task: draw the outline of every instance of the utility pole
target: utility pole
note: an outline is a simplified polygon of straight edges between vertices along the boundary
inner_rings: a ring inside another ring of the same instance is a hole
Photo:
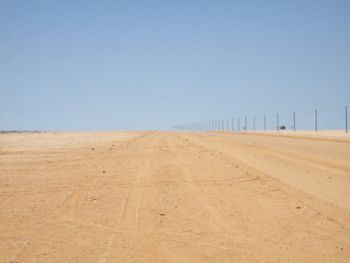
[[[232,132],[234,132],[234,120],[233,116],[231,120],[232,124],[231,122],[232,126]]]
[[[296,121],[295,110],[293,113],[293,129],[295,133],[296,130]]]
[[[318,112],[316,108],[315,113],[315,132],[319,131],[318,130]]]
[[[279,125],[279,115],[277,112],[277,130],[278,132],[280,128]]]
[[[253,129],[255,132],[256,128],[256,120],[254,115],[253,117]]]
[[[240,132],[240,118],[238,118],[238,132]]]
[[[245,115],[245,125],[244,129],[247,131],[248,130],[247,125],[247,117]]]
[[[349,107],[345,106],[345,132],[348,133],[348,108]]]
[[[264,115],[264,131],[266,131],[266,115]]]

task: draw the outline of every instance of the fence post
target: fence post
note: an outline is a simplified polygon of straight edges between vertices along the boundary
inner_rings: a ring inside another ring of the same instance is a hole
[[[279,131],[279,114],[277,112],[277,131]]]
[[[348,133],[348,108],[346,104],[345,109],[345,132]]]
[[[318,130],[318,122],[317,124],[318,118],[318,112],[316,108],[315,111],[315,132],[319,131]]]
[[[293,129],[295,133],[296,130],[296,124],[295,111],[293,113]]]

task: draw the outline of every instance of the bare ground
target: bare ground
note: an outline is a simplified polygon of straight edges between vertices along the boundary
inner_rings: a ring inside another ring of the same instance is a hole
[[[0,134],[0,262],[350,262],[350,144],[348,139],[338,139],[246,134],[147,132],[119,132],[115,133],[76,133]]]

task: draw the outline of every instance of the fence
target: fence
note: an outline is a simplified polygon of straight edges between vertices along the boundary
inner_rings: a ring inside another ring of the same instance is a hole
[[[276,130],[274,131],[287,130],[293,131],[302,130],[309,130],[317,132],[321,130],[342,130],[346,133],[348,133],[348,106],[332,109],[316,109],[309,111],[302,112],[298,111],[286,112],[278,112],[270,114],[257,114],[225,118],[186,124],[174,126],[173,128],[183,130],[203,131],[207,130],[240,132],[245,131],[269,131]]]

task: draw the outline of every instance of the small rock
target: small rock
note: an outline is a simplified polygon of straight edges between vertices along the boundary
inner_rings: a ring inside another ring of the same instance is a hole
[[[104,171],[103,169],[102,173],[106,173],[105,169]]]
[[[165,216],[165,214],[164,213],[160,213],[160,216]]]
[[[299,206],[297,206],[296,209],[301,209],[301,207]]]
[[[93,148],[92,146],[91,150],[95,150],[94,146]]]

